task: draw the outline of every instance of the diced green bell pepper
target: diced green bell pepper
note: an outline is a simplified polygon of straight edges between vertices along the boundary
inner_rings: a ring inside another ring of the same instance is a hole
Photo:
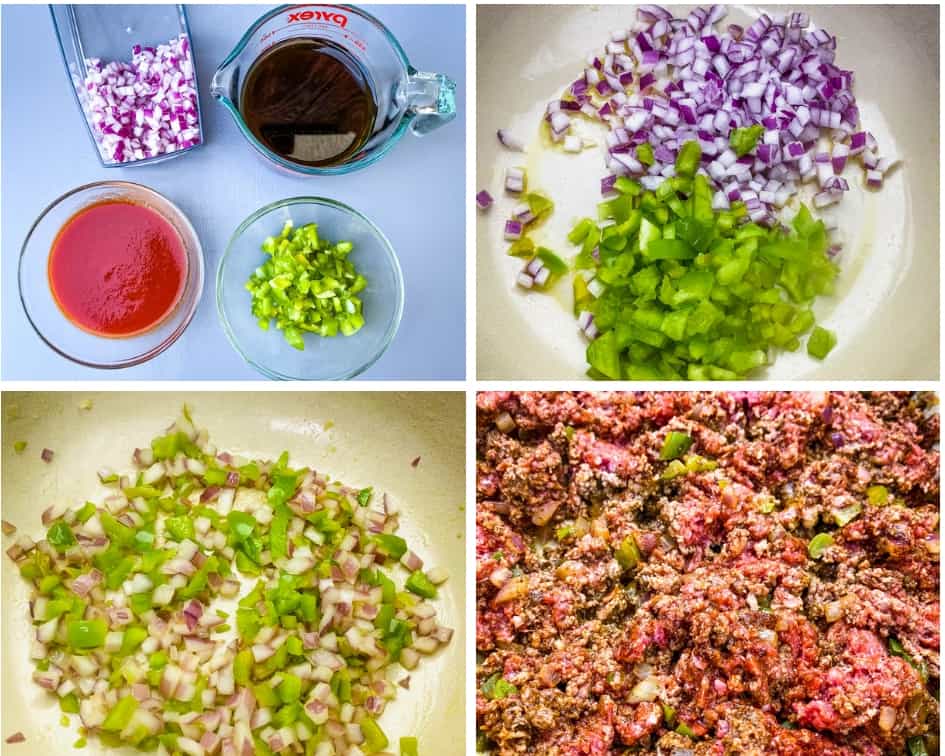
[[[820,326],[816,326],[813,330],[808,340],[807,347],[808,353],[812,356],[822,361],[837,343],[836,335],[832,332]]]
[[[371,540],[376,543],[380,551],[395,560],[399,560],[407,551],[407,545],[404,539],[396,535],[383,533],[371,535]]]
[[[47,532],[46,541],[59,551],[65,551],[77,542],[69,525],[59,519],[51,525]]]
[[[276,505],[274,516],[270,526],[270,552],[273,559],[281,559],[287,556],[288,542],[287,535],[288,525],[292,515],[287,506],[283,504]]]
[[[80,709],[77,695],[73,692],[60,697],[60,708],[62,712],[75,714],[79,712]]]
[[[749,153],[754,149],[764,133],[764,126],[757,124],[752,126],[733,129],[730,134],[729,144],[739,158]]]
[[[661,460],[672,460],[683,456],[689,449],[693,442],[692,437],[685,433],[674,431],[670,431],[665,438],[660,453]]]
[[[165,531],[172,539],[179,542],[188,539],[193,540],[195,536],[195,528],[194,523],[190,516],[185,515],[167,518],[164,523]]]
[[[808,550],[809,554],[812,559],[819,559],[828,548],[833,545],[834,541],[832,536],[828,533],[819,533],[813,537],[809,543]]]
[[[133,653],[144,641],[148,637],[149,633],[146,628],[139,626],[129,626],[124,632],[121,648],[119,654],[126,655]]]
[[[480,689],[484,697],[491,700],[498,700],[506,698],[511,695],[518,695],[518,690],[516,686],[506,681],[500,674],[496,673],[483,682]]]
[[[697,141],[687,141],[682,145],[677,154],[675,166],[677,176],[687,178],[692,178],[699,167],[702,153],[700,145]]]
[[[107,623],[103,620],[72,620],[67,623],[67,642],[73,649],[88,649],[97,648],[103,645],[108,628]]]
[[[405,588],[411,592],[424,598],[432,599],[437,596],[437,588],[421,570],[417,570],[410,575],[405,582]]]
[[[129,695],[118,700],[118,701],[108,714],[101,726],[102,730],[114,732],[119,732],[125,728],[130,723],[131,719],[138,707],[138,702],[134,697]]]
[[[375,753],[385,750],[389,744],[389,740],[376,721],[367,717],[360,721],[361,732],[364,738],[363,749],[367,753]]]
[[[284,704],[288,704],[298,700],[301,694],[301,678],[291,673],[286,673],[279,685],[277,691],[280,699]]]
[[[617,550],[614,553],[614,557],[623,569],[631,569],[635,567],[639,564],[641,557],[639,549],[633,535],[628,535],[621,543]]]

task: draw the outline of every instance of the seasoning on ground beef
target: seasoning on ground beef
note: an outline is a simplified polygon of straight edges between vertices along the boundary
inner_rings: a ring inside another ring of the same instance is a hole
[[[939,752],[939,422],[934,395],[905,393],[678,392],[542,393],[485,392],[478,395],[477,432],[477,716],[481,742],[496,755],[601,756],[620,753],[668,756],[845,756]],[[691,445],[665,444],[671,431],[690,437]]]

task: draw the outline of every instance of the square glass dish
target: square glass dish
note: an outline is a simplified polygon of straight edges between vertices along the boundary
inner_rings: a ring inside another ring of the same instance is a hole
[[[196,69],[186,11],[183,5],[70,5],[49,5],[64,65],[91,140],[103,167],[120,167],[158,162],[185,154],[203,143]]]

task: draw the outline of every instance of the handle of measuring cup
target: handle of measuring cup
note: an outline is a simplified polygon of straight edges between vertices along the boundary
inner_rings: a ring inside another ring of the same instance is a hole
[[[411,132],[417,135],[424,135],[454,119],[456,115],[455,91],[457,86],[449,77],[440,74],[411,71],[407,85],[407,112],[414,116],[410,128]]]

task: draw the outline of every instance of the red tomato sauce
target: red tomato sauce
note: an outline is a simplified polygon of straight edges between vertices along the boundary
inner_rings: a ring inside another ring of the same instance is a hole
[[[183,240],[170,222],[153,209],[127,201],[118,200],[98,203],[82,209],[66,222],[53,242],[48,265],[48,277],[53,296],[63,313],[77,326],[96,335],[111,337],[128,337],[147,331],[163,320],[176,305],[183,291],[187,270],[187,260]]]

